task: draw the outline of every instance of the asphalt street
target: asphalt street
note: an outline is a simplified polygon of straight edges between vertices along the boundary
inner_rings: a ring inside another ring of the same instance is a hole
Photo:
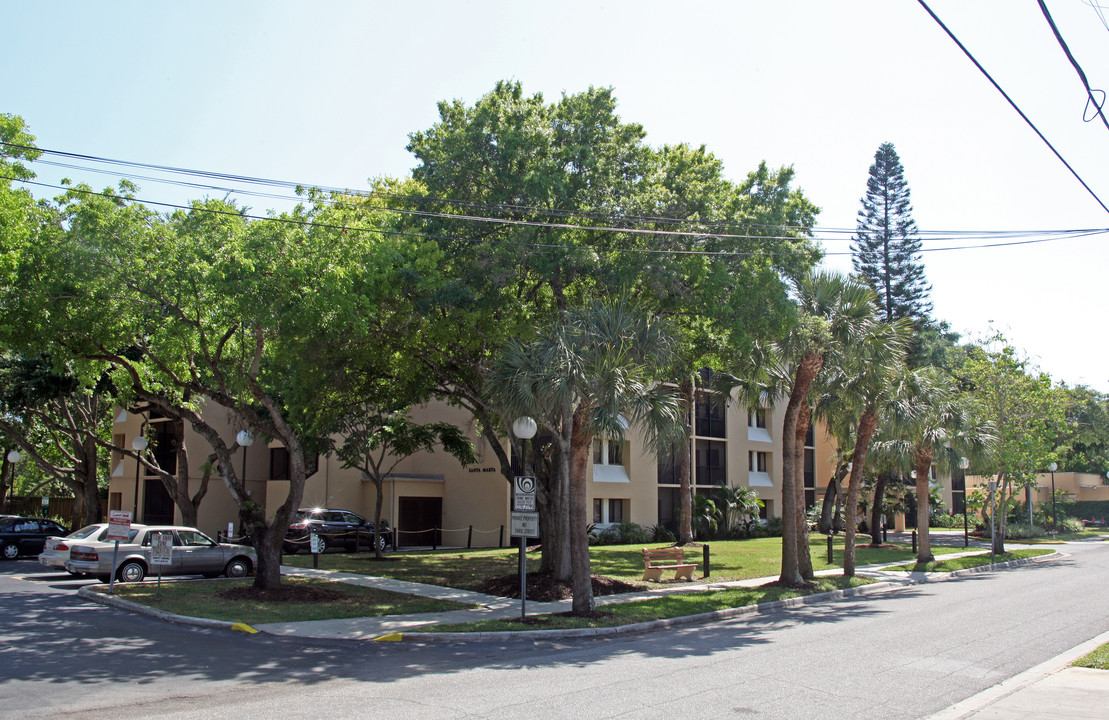
[[[394,718],[723,718],[922,718],[1037,665],[1109,629],[1103,600],[1109,587],[1109,544],[1063,545],[1063,556],[1049,561],[897,589],[885,593],[777,611],[727,622],[630,637],[553,642],[435,643],[309,642],[173,625],[78,600],[74,591],[82,584],[27,561],[0,564],[0,717],[165,718],[383,717]]]

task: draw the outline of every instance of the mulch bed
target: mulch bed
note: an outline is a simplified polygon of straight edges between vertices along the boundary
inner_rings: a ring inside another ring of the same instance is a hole
[[[571,582],[556,580],[548,573],[528,573],[527,578],[527,600],[545,602],[571,599],[573,595]],[[475,591],[491,595],[518,599],[520,595],[520,577],[516,574],[489,579],[474,587]],[[592,575],[593,592],[595,596],[610,595],[641,591],[642,587],[609,577]]]

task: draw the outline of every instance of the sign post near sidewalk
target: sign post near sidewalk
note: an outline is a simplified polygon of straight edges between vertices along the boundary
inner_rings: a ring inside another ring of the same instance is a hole
[[[539,538],[538,514],[535,510],[535,498],[536,478],[532,476],[516,476],[513,483],[514,495],[514,510],[511,514],[511,533],[520,537],[520,560],[521,618],[522,622],[526,617],[526,548],[527,538]]]
[[[119,510],[110,510],[109,515],[109,526],[106,539],[114,542],[112,565],[112,572],[110,577],[108,595],[113,594],[118,558],[118,548],[121,541],[126,542],[129,538],[131,520],[132,516],[129,511]]]

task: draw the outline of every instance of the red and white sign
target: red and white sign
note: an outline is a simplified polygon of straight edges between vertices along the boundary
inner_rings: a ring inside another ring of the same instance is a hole
[[[131,515],[130,511],[112,510],[109,513],[109,528],[105,540],[125,542],[129,539],[129,534],[131,522]]]

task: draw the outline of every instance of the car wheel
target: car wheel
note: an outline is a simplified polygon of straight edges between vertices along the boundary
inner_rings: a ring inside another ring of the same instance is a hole
[[[144,578],[146,574],[146,568],[140,561],[131,560],[123,563],[119,568],[117,572],[117,578],[123,582],[141,582]]]
[[[19,546],[15,543],[5,543],[0,550],[0,557],[6,560],[15,560],[19,555]]]
[[[239,578],[246,577],[251,572],[251,565],[250,561],[243,558],[235,558],[228,562],[223,573],[229,578]]]
[[[318,535],[318,543],[319,553],[321,554],[325,552],[329,546],[326,536]]]
[[[384,551],[387,547],[387,540],[385,534],[379,535],[378,546],[381,551]]]

